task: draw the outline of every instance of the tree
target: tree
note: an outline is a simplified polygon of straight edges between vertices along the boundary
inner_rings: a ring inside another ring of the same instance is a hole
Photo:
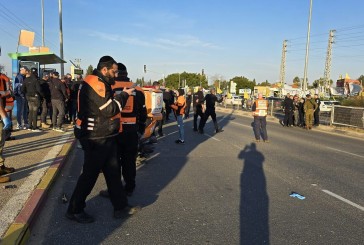
[[[364,75],[362,75],[356,80],[359,80],[360,81],[362,86],[364,85]]]
[[[266,81],[259,84],[257,85],[262,86],[270,86],[271,85],[268,81],[267,79]],[[254,83],[254,80],[253,81]]]
[[[166,83],[166,87],[173,89],[177,89],[177,88],[186,86],[191,87],[201,86],[205,88],[209,87],[208,86],[208,82],[206,76],[201,74],[182,72],[184,73],[176,73],[168,75],[165,79]]]
[[[90,75],[93,73],[93,69],[94,70],[92,65],[89,65],[86,72],[86,75]]]
[[[301,81],[299,77],[297,75],[293,80],[293,84],[299,86],[301,85]]]
[[[237,92],[240,89],[251,88],[249,89],[253,90],[255,85],[256,85],[255,79],[252,81],[251,81],[247,78],[241,76],[239,77],[235,76],[237,77],[235,77],[231,79],[229,79],[233,81],[237,84],[236,87]]]

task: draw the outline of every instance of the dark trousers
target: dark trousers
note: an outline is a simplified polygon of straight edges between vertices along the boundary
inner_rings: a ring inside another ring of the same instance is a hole
[[[28,116],[30,120],[29,124],[29,128],[32,129],[38,128],[37,127],[37,118],[38,110],[40,105],[40,101],[38,97],[27,97],[29,110],[29,114]]]
[[[170,105],[171,104],[165,104],[166,113],[165,116],[165,120],[167,121],[171,119],[169,117],[172,111]]]
[[[189,118],[190,110],[190,103],[188,103],[185,108],[185,116],[184,117],[185,119]]]
[[[286,110],[285,113],[284,122],[284,126],[292,126],[293,124],[293,111],[291,110]]]
[[[202,108],[200,107],[195,107],[194,109],[193,124],[193,129],[196,130],[197,130],[197,120],[200,115],[200,123],[202,119],[203,119],[204,115],[204,113],[202,112]]]
[[[72,123],[72,121],[74,122],[76,121],[77,113],[77,100],[73,99],[71,102],[70,107],[70,117],[69,119]]]
[[[299,111],[299,126],[305,126],[304,113],[303,111]]]
[[[112,204],[115,210],[120,210],[124,208],[128,205],[127,199],[121,180],[121,171],[118,159],[117,146],[117,137],[112,137],[110,138],[95,140],[85,140],[87,139],[80,140],[80,142],[84,151],[84,161],[82,173],[79,178],[69,203],[68,212],[73,213],[81,213],[86,206],[86,199],[92,190],[102,169],[103,172]]]
[[[123,130],[123,132],[119,134],[118,139],[118,150],[119,154],[118,158],[120,162],[122,169],[122,175],[125,182],[125,191],[133,191],[135,187],[136,167],[136,162],[138,151],[138,135],[136,129],[131,130]]]
[[[52,114],[52,121],[53,127],[61,127],[63,123],[65,112],[65,106],[64,101],[60,100],[51,100],[53,113]],[[57,116],[58,114],[58,118]]]
[[[255,138],[256,140],[260,140],[260,136],[262,136],[263,140],[268,140],[267,132],[266,127],[266,117],[264,116],[254,116],[254,130]]]
[[[320,123],[319,116],[320,112],[317,108],[317,110],[315,110],[314,115],[314,125],[317,125],[317,127]]]
[[[50,115],[50,110],[51,112],[49,104],[45,99],[43,99],[41,104],[42,110],[40,117],[41,119],[41,123],[46,123],[47,121],[47,116]],[[50,118],[51,120],[51,115]]]
[[[218,129],[218,125],[217,123],[215,110],[210,110],[212,109],[208,110],[208,109],[206,110],[204,115],[200,121],[199,125],[199,129],[202,131],[209,117],[211,116],[211,118],[213,121],[216,132]]]

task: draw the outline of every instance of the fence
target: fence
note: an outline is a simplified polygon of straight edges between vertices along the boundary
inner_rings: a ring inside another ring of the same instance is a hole
[[[337,106],[336,105],[332,107],[331,118],[331,124],[334,125],[339,125],[346,126],[355,127],[363,129],[364,127],[364,108],[358,107]]]

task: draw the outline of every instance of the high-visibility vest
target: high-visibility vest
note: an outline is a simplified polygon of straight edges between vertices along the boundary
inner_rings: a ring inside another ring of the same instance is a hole
[[[128,98],[125,106],[121,112],[120,115],[120,128],[121,126],[121,129],[123,124],[136,124],[137,122],[137,117],[136,104],[136,94],[134,91]],[[133,86],[133,82],[125,81],[115,81],[115,84],[111,86],[113,91],[115,95],[119,93],[125,88],[130,88]],[[138,86],[133,87],[144,95],[144,91]]]
[[[6,111],[10,111],[13,109],[14,103],[14,99],[11,95],[12,87],[10,81],[10,79],[4,74],[0,73],[0,94],[3,100],[3,104]]]
[[[267,115],[268,105],[268,101],[264,99],[258,99],[255,101],[256,109],[254,112],[254,116],[265,116]]]

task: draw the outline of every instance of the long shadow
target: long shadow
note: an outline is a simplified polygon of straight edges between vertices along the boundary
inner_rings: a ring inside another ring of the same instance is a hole
[[[185,130],[186,144],[180,146],[174,142],[178,137],[178,133],[174,133],[178,128],[175,121],[172,121],[163,127],[163,131],[166,136],[159,139],[154,152],[149,156],[157,155],[141,168],[137,172],[136,189],[129,201],[132,205],[136,204],[140,205],[144,208],[154,203],[158,200],[160,194],[176,177],[188,162],[188,154],[200,144],[211,138],[192,131],[193,118],[189,117],[184,124]],[[95,217],[96,222],[86,225],[73,222],[68,220],[64,217],[68,204],[65,205],[60,202],[50,207],[53,210],[48,210],[50,214],[49,223],[45,224],[46,234],[43,244],[99,244],[104,242],[111,234],[118,233],[114,230],[122,229],[125,220],[117,220],[112,217],[112,206],[109,200],[99,196],[100,186],[96,185],[92,193],[87,201],[87,206],[85,210]],[[59,178],[66,178],[62,186],[58,187],[52,195],[60,197],[64,194],[69,197],[72,193],[82,167],[83,159],[83,153],[79,152],[74,155],[74,159],[69,159],[67,163],[71,169],[69,172],[70,176],[62,176]],[[207,134],[214,132],[213,122],[209,119],[204,129]],[[231,114],[223,120],[219,122],[219,126],[223,128],[229,121]],[[85,230],[93,235],[92,236],[80,235],[85,233]],[[218,116],[217,118],[218,122],[224,116]],[[73,149],[73,151],[83,151],[79,149]],[[104,178],[101,173],[99,177]]]
[[[256,143],[252,143],[246,146],[240,153],[238,157],[244,160],[244,167],[241,176],[241,182],[240,220],[240,232],[241,236],[240,240],[240,244],[270,244],[269,235],[269,225],[268,221],[269,207],[269,200],[266,189],[266,182],[263,168],[263,164],[265,159],[263,154],[256,149]]]

